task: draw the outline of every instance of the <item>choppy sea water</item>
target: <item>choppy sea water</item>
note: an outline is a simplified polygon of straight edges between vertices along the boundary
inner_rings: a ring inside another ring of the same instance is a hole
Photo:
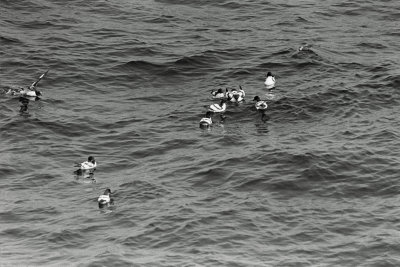
[[[1,193],[0,224],[0,266],[398,266],[400,262],[399,176],[400,170],[400,137],[399,100],[400,72],[399,39],[400,3],[394,0],[368,1],[240,1],[128,0],[114,1],[0,0],[0,181]],[[211,102],[211,89],[240,86],[247,92],[244,103],[228,103],[224,122],[215,114],[213,127],[208,130],[199,129],[199,122]],[[265,96],[264,79],[269,70],[277,77],[276,99],[268,101],[267,121],[254,109],[253,96]],[[5,94],[9,89],[29,85],[48,69],[48,74],[37,85],[43,94],[38,101],[31,101],[21,111],[21,99]],[[97,159],[98,166],[92,176],[74,174],[74,163],[86,160],[91,155]],[[106,188],[111,188],[114,205],[99,210],[97,199]],[[299,46],[309,44],[310,49],[299,51]]]

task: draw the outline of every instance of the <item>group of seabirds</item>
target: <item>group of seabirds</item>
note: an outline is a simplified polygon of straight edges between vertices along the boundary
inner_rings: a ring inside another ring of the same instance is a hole
[[[229,90],[227,87],[225,90],[221,89],[211,91],[212,98],[220,100],[220,103],[214,103],[208,106],[207,107],[207,111],[204,116],[199,123],[200,128],[204,129],[208,129],[212,126],[213,122],[212,118],[215,113],[219,113],[222,121],[224,121],[225,117],[223,114],[227,108],[227,102],[238,103],[244,101],[245,96],[245,92],[241,86],[239,86],[239,89],[233,89]],[[255,109],[262,113],[262,120],[265,121],[266,115],[265,113],[268,107],[267,100],[262,100],[259,96],[255,96],[252,101],[255,101]],[[275,87],[275,78],[270,71],[269,73],[268,71],[264,84],[266,88],[270,93]]]
[[[85,161],[81,163],[76,163],[74,167],[78,167],[78,169],[74,171],[74,174],[81,175],[88,175],[89,177],[93,177],[94,171],[96,170],[97,164],[96,160],[93,156],[89,156],[87,161]],[[111,191],[108,187],[103,193],[103,194],[98,197],[98,204],[99,208],[109,207],[109,206],[113,204],[113,200],[111,196]]]
[[[43,79],[48,72],[48,70],[41,75],[38,79],[29,86],[16,89],[15,88],[11,88],[5,91],[6,95],[18,96],[21,103],[20,113],[26,113],[28,108],[28,104],[30,100],[36,101],[43,94],[36,88],[40,80]],[[89,156],[87,160],[81,163],[76,163],[74,167],[78,167],[78,169],[74,171],[74,174],[92,178],[92,182],[95,182],[93,176],[95,169],[96,171],[97,163],[93,156]],[[111,191],[108,187],[98,198],[98,204],[100,208],[108,207],[113,204],[113,200],[111,196]]]
[[[200,128],[209,128],[213,124],[212,117],[214,113],[219,113],[223,121],[224,117],[223,113],[226,111],[227,106],[226,102],[231,102],[236,103],[244,101],[245,92],[240,85],[239,90],[233,89],[229,91],[227,87],[225,92],[221,89],[213,91],[211,93],[213,99],[219,99],[221,103],[215,103],[210,105],[204,117],[200,121]],[[19,97],[22,104],[20,110],[21,114],[27,112],[29,100],[37,100],[42,94],[37,88],[39,81],[44,78],[48,71],[44,72],[38,79],[29,86],[25,88],[13,89],[6,90],[6,94]],[[78,175],[85,175],[92,178],[97,166],[97,162],[93,156],[89,156],[87,161],[80,163],[76,163],[75,166],[79,168],[73,172]],[[111,191],[108,187],[98,198],[98,202],[99,208],[108,207],[113,204],[113,200],[111,196]],[[268,106],[266,100],[261,100],[259,96],[255,96],[253,101],[256,101],[255,108],[264,115]],[[270,71],[268,72],[264,84],[267,89],[271,90],[275,88],[275,78]]]

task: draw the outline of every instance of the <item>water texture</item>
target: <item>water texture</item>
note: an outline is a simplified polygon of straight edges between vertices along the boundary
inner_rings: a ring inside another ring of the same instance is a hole
[[[116,1],[96,0],[0,0],[0,186],[1,190],[0,227],[0,266],[400,266],[400,188],[399,49],[400,3],[394,0],[362,1],[276,1],[248,0],[243,1],[127,0]],[[245,103],[229,103],[222,122],[217,114],[210,130],[199,129],[199,121],[212,102],[210,90],[241,85],[246,92]],[[265,98],[264,78],[269,70],[277,77],[276,99],[269,101],[265,118],[256,111],[252,99],[257,95]],[[44,93],[39,99],[25,103],[18,97],[7,94],[10,89],[28,86],[46,71],[50,70],[37,87]],[[74,163],[84,161],[91,155],[97,159],[98,167],[92,175],[75,175]],[[114,205],[99,210],[97,199],[106,188],[111,188]],[[309,49],[297,49],[307,44]]]

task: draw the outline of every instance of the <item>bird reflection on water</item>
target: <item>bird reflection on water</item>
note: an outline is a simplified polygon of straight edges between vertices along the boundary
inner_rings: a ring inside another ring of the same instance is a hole
[[[79,182],[80,183],[92,184],[97,182],[94,176],[94,174],[95,170],[83,170],[77,169],[79,170],[74,171],[75,176],[75,180]]]

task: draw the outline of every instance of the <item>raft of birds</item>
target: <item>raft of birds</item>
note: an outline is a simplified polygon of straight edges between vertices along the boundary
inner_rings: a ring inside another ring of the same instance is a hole
[[[207,111],[204,116],[199,123],[200,128],[207,129],[211,127],[213,123],[212,117],[214,113],[219,113],[221,117],[221,122],[226,118],[223,114],[227,108],[227,102],[238,103],[244,101],[245,96],[245,92],[241,86],[239,86],[239,89],[233,89],[229,90],[227,87],[225,90],[221,89],[211,91],[212,98],[220,100],[220,102],[211,104],[212,105],[207,106]],[[264,118],[266,111],[268,107],[267,100],[262,100],[259,96],[255,96],[252,101],[256,101],[255,103],[255,109],[262,113]],[[267,89],[271,92],[271,90],[275,88],[275,78],[270,71],[268,72],[264,84]]]
[[[244,101],[246,93],[240,85],[238,90],[232,89],[230,90],[226,88],[225,91],[221,89],[211,91],[212,98],[216,100],[220,100],[220,102],[209,105],[206,113],[199,123],[201,128],[207,128],[211,127],[213,123],[212,118],[212,114],[219,113],[223,121],[224,117],[223,113],[227,110],[227,102],[238,103]],[[39,78],[28,87],[15,89],[10,88],[5,92],[7,95],[18,96],[22,105],[20,111],[22,113],[27,112],[29,100],[38,100],[42,95],[41,91],[37,90],[37,86],[40,80],[43,79],[48,72],[48,70],[39,77]],[[93,175],[98,163],[93,156],[89,156],[87,161],[80,163],[76,163],[75,165],[78,169],[74,171],[74,174],[86,177],[91,177],[93,182],[95,182]],[[98,198],[97,200],[99,208],[108,207],[113,204],[113,200],[111,197],[111,191],[108,187]],[[256,101],[255,105],[255,109],[259,111],[264,115],[268,107],[266,100],[261,100],[259,96],[255,96],[253,101]],[[267,89],[271,90],[275,88],[275,77],[268,71],[264,84]]]

